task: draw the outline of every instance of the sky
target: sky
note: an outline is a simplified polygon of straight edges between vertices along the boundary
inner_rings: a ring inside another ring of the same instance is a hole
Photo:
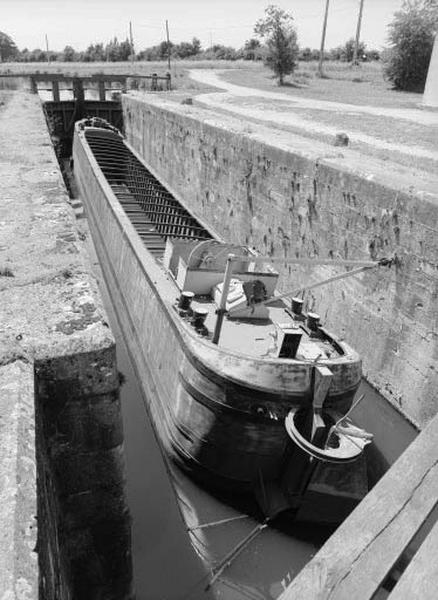
[[[77,50],[84,50],[91,43],[105,43],[115,36],[121,41],[127,37],[131,20],[136,51],[160,43],[165,37],[165,20],[169,20],[170,38],[174,43],[199,38],[204,49],[212,44],[224,44],[239,48],[253,35],[254,24],[262,16],[267,4],[274,4],[291,12],[294,17],[300,47],[319,48],[326,0],[91,0],[1,0],[0,30],[10,35],[20,49],[45,48],[45,37],[47,33],[50,50],[59,51],[69,44]],[[369,48],[381,48],[385,45],[387,33],[386,28],[393,15],[402,5],[402,0],[364,0],[361,38]],[[328,49],[339,45],[355,35],[360,0],[330,0],[326,45]]]

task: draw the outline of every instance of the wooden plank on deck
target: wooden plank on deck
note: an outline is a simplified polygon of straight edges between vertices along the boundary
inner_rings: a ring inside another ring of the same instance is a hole
[[[312,560],[298,575],[278,600],[297,600],[303,598],[307,600],[370,600],[389,572],[436,504],[438,496],[438,417],[437,415],[414,441],[361,503],[330,538]]]
[[[415,555],[390,595],[389,600],[411,600],[415,599],[428,600],[436,600],[438,597],[438,524],[437,522]]]

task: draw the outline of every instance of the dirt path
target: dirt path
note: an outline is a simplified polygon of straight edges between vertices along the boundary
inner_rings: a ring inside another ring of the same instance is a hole
[[[296,107],[308,108],[347,113],[361,113],[379,116],[384,116],[399,119],[405,119],[418,124],[429,125],[438,125],[438,111],[431,111],[423,108],[415,109],[391,108],[349,104],[337,102],[318,100],[296,96],[279,92],[271,92],[264,90],[240,86],[227,82],[220,78],[220,75],[223,70],[212,70],[194,69],[190,71],[190,77],[199,82],[221,88],[234,97],[256,97],[287,102]]]
[[[333,138],[342,129],[337,125],[329,125],[320,121],[315,117],[307,118],[293,109],[315,109],[326,112],[357,117],[357,128],[348,132],[351,142],[359,142],[376,149],[438,162],[438,152],[417,144],[403,144],[373,136],[360,130],[360,115],[373,115],[379,118],[385,117],[398,120],[404,120],[430,128],[438,125],[438,113],[421,109],[390,109],[382,107],[362,106],[304,98],[277,92],[272,92],[240,86],[223,81],[219,76],[217,71],[207,70],[190,70],[190,77],[199,82],[221,88],[226,91],[203,94],[196,96],[196,103],[280,127],[288,128],[315,136],[329,136]]]

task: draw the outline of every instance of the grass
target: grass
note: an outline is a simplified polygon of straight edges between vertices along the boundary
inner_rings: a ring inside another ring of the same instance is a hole
[[[390,84],[384,80],[381,63],[375,62],[363,63],[356,67],[337,61],[325,61],[324,66],[324,78],[318,77],[318,62],[300,62],[298,68],[293,75],[286,78],[284,87],[279,88],[271,71],[259,61],[182,60],[178,61],[174,60],[171,64],[172,85],[174,89],[196,93],[213,89],[192,80],[188,77],[188,69],[227,69],[222,78],[232,83],[264,90],[277,90],[298,96],[357,104],[391,107],[416,107],[421,100],[421,94],[409,92],[392,91]],[[0,73],[20,74],[27,73],[61,73],[79,76],[84,76],[99,73],[149,75],[153,73],[164,75],[167,71],[167,62],[163,61],[156,62],[92,63],[3,63]]]
[[[300,62],[298,68],[294,74],[285,79],[285,86],[279,87],[271,71],[263,65],[258,63],[259,68],[244,70],[237,73],[231,69],[221,76],[228,82],[264,90],[275,90],[302,97],[348,103],[396,108],[414,108],[421,102],[422,94],[407,92],[401,92],[391,89],[391,85],[384,79],[382,65],[378,62],[363,63],[353,68],[350,64],[336,61],[328,61],[324,63],[324,78],[318,76],[318,62],[314,62]]]

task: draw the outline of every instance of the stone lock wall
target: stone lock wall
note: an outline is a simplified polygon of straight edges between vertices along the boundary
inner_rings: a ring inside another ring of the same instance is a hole
[[[120,408],[118,372],[114,369],[115,359],[114,344],[103,350],[39,361],[35,365],[36,378],[38,461],[38,479],[44,492],[39,494],[40,543],[40,570],[45,576],[40,579],[40,597],[49,600],[59,598],[105,598],[124,599],[131,587],[130,520],[125,498],[124,487],[123,433]]]
[[[133,593],[129,514],[124,489],[123,436],[119,400],[119,383],[114,341],[83,244],[83,233],[78,230],[54,153],[39,99],[17,90],[8,94],[0,107],[0,523],[0,598],[28,600],[131,600]]]
[[[437,412],[438,366],[438,178],[430,175],[415,179],[404,169],[377,160],[365,159],[348,150],[343,151],[289,134],[274,134],[262,125],[253,133],[247,133],[248,127],[233,117],[217,117],[206,111],[151,97],[145,98],[127,96],[122,100],[127,139],[165,185],[184,201],[191,211],[214,227],[224,239],[253,246],[261,253],[268,256],[365,259],[397,256],[397,265],[389,269],[380,268],[307,293],[307,307],[318,311],[327,326],[342,336],[363,355],[365,376],[382,394],[420,428]],[[291,290],[341,272],[343,268],[322,267],[306,270],[288,265],[276,265],[281,274],[281,290]]]

